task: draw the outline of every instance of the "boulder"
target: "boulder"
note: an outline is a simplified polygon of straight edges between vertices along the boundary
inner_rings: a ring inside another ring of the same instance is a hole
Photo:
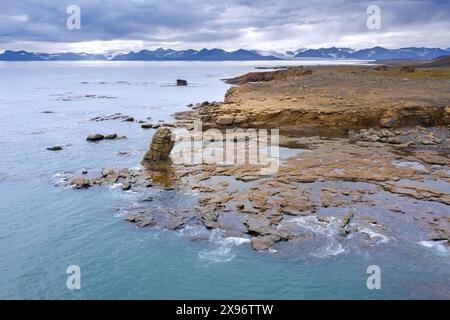
[[[402,142],[400,138],[396,137],[390,137],[392,138],[388,138],[387,142],[390,144],[402,144]]]
[[[70,184],[73,188],[78,189],[88,188],[91,186],[89,181],[83,178],[73,178]]]
[[[166,127],[162,127],[157,130],[151,142],[149,150],[145,153],[143,161],[142,159],[142,164],[157,162],[166,161],[170,160],[170,153],[174,145],[174,142],[172,138],[172,133],[171,129]]]
[[[105,137],[101,134],[91,134],[85,139],[88,141],[93,142],[103,140]]]
[[[104,139],[111,140],[116,139],[118,137],[117,134],[113,133],[115,134],[110,134],[105,136]]]
[[[143,123],[142,125],[141,123],[141,128],[145,129],[149,129],[153,128],[154,125],[150,123]]]
[[[254,250],[261,251],[269,249],[275,242],[275,238],[274,240],[272,236],[256,236],[258,237],[253,237],[251,243]]]
[[[63,147],[59,145],[57,145],[50,147],[46,148],[47,150],[52,151],[59,151],[63,149]]]
[[[177,80],[177,86],[187,86],[188,84],[186,80],[178,79]]]
[[[399,124],[399,120],[397,115],[385,114],[380,118],[379,123],[383,128],[392,128],[398,125]]]
[[[379,136],[377,134],[373,134],[368,136],[365,138],[365,141],[374,142],[379,142],[381,140]]]
[[[125,183],[124,185],[123,183],[122,189],[123,191],[127,191],[131,189],[131,183]]]
[[[153,225],[155,222],[153,217],[145,217],[147,218],[144,218],[140,221],[136,225],[140,228],[142,228]]]
[[[216,124],[224,126],[233,124],[234,120],[234,117],[229,115],[224,115],[222,116],[221,116],[217,119]]]
[[[244,124],[248,122],[249,118],[247,115],[237,115],[236,117],[235,115],[234,122],[236,124]]]

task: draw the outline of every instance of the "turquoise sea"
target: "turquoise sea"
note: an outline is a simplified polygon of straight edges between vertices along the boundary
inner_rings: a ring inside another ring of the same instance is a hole
[[[221,79],[251,71],[256,66],[266,66],[275,62],[38,62],[0,62],[0,299],[318,299],[450,298],[450,252],[436,248],[431,248],[415,243],[406,244],[393,241],[374,247],[362,248],[324,257],[300,251],[288,254],[273,252],[254,252],[246,239],[224,237],[219,231],[209,232],[200,240],[193,241],[191,235],[195,230],[170,231],[150,228],[138,229],[132,224],[123,221],[119,209],[133,205],[137,195],[106,187],[77,190],[55,185],[64,174],[83,170],[96,171],[108,166],[137,167],[155,130],[143,130],[137,122],[131,123],[118,120],[95,122],[89,119],[120,112],[141,121],[151,116],[153,121],[170,120],[173,112],[187,110],[187,104],[205,101],[221,101],[228,86]],[[370,291],[366,285],[368,265],[380,265],[382,272],[382,289]],[[81,290],[69,290],[66,286],[66,268],[71,265],[79,265],[81,272]],[[85,137],[94,132],[123,134],[129,139],[87,143]],[[167,194],[154,192],[163,205],[172,206],[174,200]],[[172,84],[179,78],[189,80],[189,87],[177,87]],[[46,151],[52,145],[64,145],[61,152]],[[131,152],[130,156],[116,156],[121,151]]]

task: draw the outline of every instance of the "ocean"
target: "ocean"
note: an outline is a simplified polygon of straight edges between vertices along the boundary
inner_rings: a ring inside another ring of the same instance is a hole
[[[379,299],[436,298],[449,297],[450,254],[446,248],[426,243],[397,243],[394,239],[373,247],[363,247],[356,250],[337,250],[328,255],[311,254],[311,250],[296,251],[289,254],[272,251],[256,252],[251,249],[248,239],[224,237],[221,232],[190,229],[171,231],[152,228],[139,229],[123,220],[122,209],[135,204],[139,195],[116,188],[102,187],[78,190],[56,185],[64,175],[85,170],[96,172],[105,167],[137,167],[155,130],[143,130],[137,122],[152,117],[152,122],[170,121],[174,112],[188,110],[187,104],[205,101],[222,101],[228,86],[221,79],[252,71],[257,66],[274,66],[285,62],[254,62],[0,62],[0,289],[0,299],[331,299]],[[371,265],[380,265],[382,272],[381,290],[367,289],[367,268]],[[71,290],[66,286],[67,268],[72,265],[79,266],[81,274],[81,290]],[[96,133],[115,133],[128,139],[87,143],[87,134]],[[134,117],[135,123],[117,120],[94,122],[91,118],[118,113]],[[161,203],[170,206],[175,200],[154,190]],[[190,84],[186,87],[174,86],[176,79],[186,79]],[[53,152],[45,149],[54,145],[63,145],[63,151]],[[350,63],[346,61],[320,61],[320,63]],[[319,61],[302,61],[301,64],[317,64]],[[118,157],[117,152],[128,152]]]

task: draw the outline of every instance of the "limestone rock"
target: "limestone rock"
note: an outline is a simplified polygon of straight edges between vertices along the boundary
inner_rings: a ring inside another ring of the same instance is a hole
[[[219,125],[229,125],[233,124],[234,120],[235,120],[233,116],[227,115],[223,115],[218,118],[216,122]]]
[[[234,123],[237,124],[243,124],[248,122],[249,118],[247,115],[237,115],[234,119]]]
[[[174,141],[172,139],[172,133],[171,129],[166,127],[162,127],[157,130],[151,142],[149,150],[145,153],[143,161],[142,159],[142,164],[155,162],[168,161],[170,158],[170,153],[174,145]]]
[[[91,186],[89,181],[83,178],[74,178],[71,182],[70,184],[73,188],[78,189],[88,188]]]
[[[252,238],[252,246],[254,250],[261,251],[269,249],[275,242],[275,239],[271,236],[258,236]]]

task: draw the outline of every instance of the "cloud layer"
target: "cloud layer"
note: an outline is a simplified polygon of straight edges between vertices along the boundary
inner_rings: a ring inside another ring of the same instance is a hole
[[[139,50],[144,48],[171,47],[175,49],[217,47],[231,50],[241,48],[286,51],[305,47],[314,48],[336,46],[358,48],[380,45],[391,48],[409,46],[450,47],[450,2],[443,0],[391,0],[374,2],[347,0],[300,1],[296,0],[229,0],[225,1],[209,0],[133,0],[129,1],[115,0],[21,0],[2,0],[2,9],[0,15],[0,49],[21,49],[45,51],[63,51],[70,50],[94,52]],[[381,7],[381,30],[369,30],[366,26],[367,16],[366,9],[371,3]],[[70,30],[66,29],[67,7],[74,4],[81,8],[81,30]]]

